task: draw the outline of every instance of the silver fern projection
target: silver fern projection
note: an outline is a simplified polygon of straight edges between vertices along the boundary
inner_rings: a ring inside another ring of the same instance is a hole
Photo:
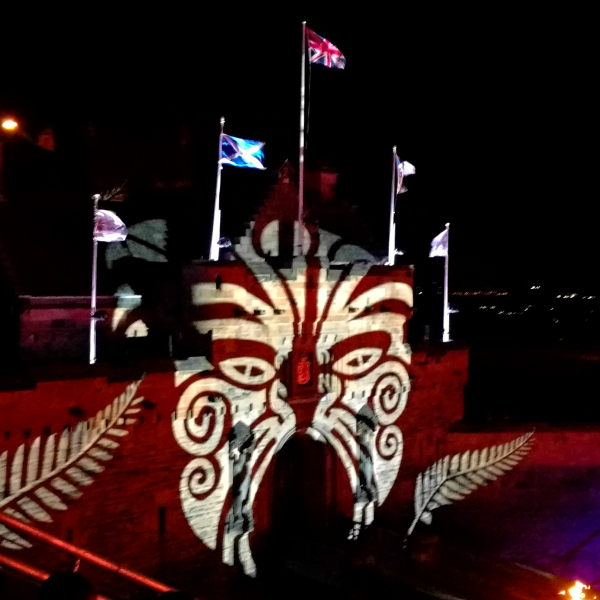
[[[31,519],[41,522],[53,522],[48,509],[62,512],[68,508],[63,500],[74,500],[81,496],[80,488],[92,483],[95,476],[104,470],[103,463],[112,459],[112,454],[119,445],[118,439],[128,434],[127,427],[137,422],[135,415],[141,411],[139,404],[143,401],[142,397],[135,397],[141,380],[130,384],[112,403],[97,413],[96,417],[79,423],[70,432],[67,428],[60,434],[52,434],[43,441],[41,436],[36,438],[27,449],[24,443],[18,447],[9,463],[8,451],[0,452],[0,510],[26,523]],[[31,547],[30,543],[0,523],[0,546],[14,550]]]
[[[414,501],[415,509],[415,517],[407,533],[409,537],[419,521],[428,524],[432,523],[432,511],[443,505],[448,505],[463,498],[477,488],[485,485],[513,468],[531,449],[533,431],[504,444],[444,457],[417,476]]]

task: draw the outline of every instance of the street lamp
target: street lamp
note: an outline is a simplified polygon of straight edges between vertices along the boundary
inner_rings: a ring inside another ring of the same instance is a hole
[[[18,122],[11,118],[6,118],[2,120],[2,124],[1,125],[4,130],[9,131],[15,131],[19,126]]]

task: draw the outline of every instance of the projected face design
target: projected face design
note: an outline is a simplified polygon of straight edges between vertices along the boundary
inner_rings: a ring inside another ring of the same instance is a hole
[[[266,257],[264,233],[253,246],[247,237],[236,250],[248,267],[243,276],[224,269],[212,273],[207,266],[207,281],[195,284],[192,289],[196,328],[200,333],[212,332],[212,364],[201,370],[175,373],[176,384],[182,390],[172,430],[179,445],[193,456],[181,475],[180,492],[183,510],[192,529],[208,548],[221,550],[224,562],[231,565],[237,555],[247,575],[256,573],[248,539],[253,525],[252,506],[263,476],[274,455],[294,433],[305,433],[332,446],[346,469],[355,500],[355,531],[372,521],[375,507],[385,501],[396,479],[402,458],[403,440],[398,421],[407,403],[409,380],[406,368],[411,353],[404,341],[404,327],[412,305],[411,281],[391,281],[386,268],[359,264],[328,269],[326,232],[316,232],[305,240],[307,259],[297,260],[288,272],[277,271]],[[303,401],[302,415],[293,408],[299,395]]]

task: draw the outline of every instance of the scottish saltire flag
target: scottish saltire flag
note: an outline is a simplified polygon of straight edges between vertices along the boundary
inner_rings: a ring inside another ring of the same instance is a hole
[[[265,170],[265,166],[263,165],[264,157],[264,142],[243,139],[223,134],[222,141],[221,164],[229,164],[234,166],[259,169]]]
[[[338,48],[325,39],[321,37],[311,30],[306,28],[309,53],[309,58],[311,63],[319,64],[329,68],[344,69],[346,62],[345,58]]]
[[[93,235],[95,241],[110,242],[120,242],[125,240],[128,233],[127,228],[123,222],[114,212],[107,210],[97,210],[95,216],[94,231]]]
[[[428,257],[446,257],[448,254],[448,229],[446,229],[434,238],[431,243],[431,249]]]
[[[398,170],[397,177],[397,194],[401,193],[402,189],[402,182],[404,177],[407,176],[412,175],[416,173],[416,168],[412,164],[407,161],[402,161],[397,157],[397,166]]]

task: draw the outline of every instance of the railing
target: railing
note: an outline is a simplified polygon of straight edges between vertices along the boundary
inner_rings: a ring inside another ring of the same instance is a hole
[[[0,554],[0,565],[3,565],[22,574],[41,582],[45,581],[50,575],[49,573],[12,558]],[[109,600],[111,599],[101,595],[96,595],[96,600]]]
[[[0,522],[12,528],[17,529],[49,544],[56,548],[59,548],[75,556],[144,586],[159,592],[175,591],[174,589],[157,581],[107,560],[95,554],[41,531],[10,516],[0,511]],[[9,567],[8,561],[12,561],[15,569],[38,579],[41,575],[44,580],[48,575],[44,572],[4,556],[0,555],[1,561]]]

